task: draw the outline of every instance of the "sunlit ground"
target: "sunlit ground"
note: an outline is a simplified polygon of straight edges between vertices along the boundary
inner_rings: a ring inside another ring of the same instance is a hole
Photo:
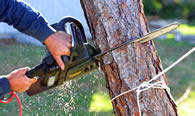
[[[109,98],[108,94],[105,96],[101,95],[101,93],[97,93],[93,94],[89,109],[89,111],[96,112],[103,112],[101,111],[106,112],[114,110],[113,109],[112,105],[110,101],[110,96]]]
[[[185,99],[180,105],[179,103],[178,111],[179,109],[179,114],[182,116],[193,116],[195,113],[195,91],[191,91],[191,92],[187,99]]]
[[[195,35],[195,25],[181,24],[179,28],[178,29],[182,34],[189,35]]]

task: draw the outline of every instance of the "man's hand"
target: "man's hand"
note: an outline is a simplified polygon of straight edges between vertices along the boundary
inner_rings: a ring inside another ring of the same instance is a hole
[[[57,32],[51,35],[44,41],[45,45],[46,45],[53,56],[57,63],[60,67],[63,71],[65,67],[65,66],[61,58],[61,56],[68,55],[66,56],[70,56],[71,51],[70,50],[72,47],[72,36],[64,32],[60,31],[61,32]]]
[[[25,76],[25,73],[30,69],[28,68],[22,68],[17,70],[16,70],[11,73],[8,75],[8,79],[10,83],[11,87],[11,91],[12,90],[16,92],[24,92],[29,89],[30,86],[38,80],[36,78],[30,79],[29,78]]]

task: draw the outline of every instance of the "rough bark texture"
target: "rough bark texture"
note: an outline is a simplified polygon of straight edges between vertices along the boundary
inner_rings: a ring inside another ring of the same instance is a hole
[[[129,39],[134,39],[148,33],[149,31],[147,24],[147,21],[144,14],[142,0],[80,0],[87,19],[90,29],[93,38],[96,43],[97,47],[102,51],[112,48],[119,45]],[[132,44],[113,51],[113,52],[108,54],[103,57],[103,62],[101,67],[105,74],[105,77],[107,81],[107,86],[111,98],[115,97],[121,93],[138,86],[143,82],[150,79],[161,71],[162,71],[162,66],[156,50],[152,41],[141,44]],[[141,93],[140,98],[141,111],[143,116],[173,116],[177,115],[175,107],[171,102],[165,90],[159,89],[150,89],[146,91]],[[116,115],[129,116],[137,116],[139,115],[136,97],[136,92],[132,92],[116,99],[113,103],[114,111]],[[166,79],[165,74],[160,79]]]

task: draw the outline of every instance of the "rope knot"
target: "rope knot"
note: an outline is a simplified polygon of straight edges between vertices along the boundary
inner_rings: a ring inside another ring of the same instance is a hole
[[[138,94],[145,90],[145,89],[149,88],[149,84],[151,84],[147,81],[148,82],[144,82],[140,84],[136,90],[136,91]]]

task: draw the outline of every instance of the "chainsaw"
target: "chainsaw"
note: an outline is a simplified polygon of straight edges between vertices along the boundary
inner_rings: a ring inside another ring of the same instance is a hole
[[[61,57],[65,65],[65,69],[61,70],[60,68],[53,57],[49,51],[48,51],[47,55],[44,59],[43,57],[42,63],[34,67],[30,70],[26,72],[26,76],[29,78],[34,78],[34,77],[38,78],[38,81],[30,87],[27,93],[30,96],[32,96],[47,90],[63,84],[66,82],[82,76],[91,72],[98,69],[100,66],[100,62],[102,58],[102,56],[113,51],[114,50],[126,45],[134,43],[143,43],[158,37],[171,31],[177,28],[180,25],[177,23],[171,24],[165,27],[156,30],[148,34],[134,40],[129,40],[122,44],[116,47],[110,49],[103,52],[100,52],[94,45],[90,44],[89,43],[86,37],[84,29],[80,21],[75,18],[71,17],[63,17],[59,22],[52,25],[50,25],[58,31],[63,31],[67,33],[72,35],[72,44],[71,55],[69,56],[63,56]]]

